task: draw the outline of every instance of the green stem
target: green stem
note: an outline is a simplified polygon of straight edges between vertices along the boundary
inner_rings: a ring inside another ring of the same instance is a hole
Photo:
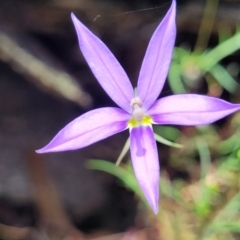
[[[197,39],[194,50],[195,53],[199,54],[203,52],[207,47],[207,45],[209,41],[210,35],[212,31],[213,26],[215,19],[217,9],[218,5],[218,0],[207,0],[204,11],[202,20],[200,26]]]

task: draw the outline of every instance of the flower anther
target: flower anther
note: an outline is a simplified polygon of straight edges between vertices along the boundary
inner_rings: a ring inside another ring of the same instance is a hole
[[[130,105],[132,109],[132,114],[133,118],[134,118],[138,121],[142,121],[143,117],[144,119],[145,113],[145,112],[143,108],[141,107],[143,106],[142,101],[139,97],[136,97],[132,99]]]

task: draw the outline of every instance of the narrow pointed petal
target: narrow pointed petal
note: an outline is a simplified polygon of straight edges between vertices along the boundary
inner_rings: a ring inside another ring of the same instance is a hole
[[[175,41],[176,35],[176,26],[175,22],[176,14],[176,4],[175,0],[173,0],[170,8],[166,15],[160,24],[155,31],[149,43],[142,65],[139,77],[137,89],[138,91],[138,95],[142,100],[146,109],[150,107],[158,97],[162,89],[166,79],[168,72],[172,56],[172,53]]]
[[[222,118],[240,109],[240,104],[233,104],[217,98],[192,94],[182,94],[178,95],[175,95],[162,98],[155,102],[152,106],[148,111],[148,113],[153,119],[154,123],[161,124],[165,124],[188,125],[200,125],[209,124]]]
[[[125,72],[119,63],[111,52],[101,40],[97,37],[90,31],[77,19],[72,12],[71,16],[77,33],[79,44],[81,51],[93,73],[103,88],[112,99],[117,104],[126,111],[130,113],[131,109],[129,105],[131,100],[134,96],[134,92],[131,84]]]
[[[108,107],[109,108],[102,108],[90,111],[82,115],[71,122],[58,133],[48,145],[41,149],[36,151],[37,153],[56,152],[64,151],[69,150],[73,150],[85,147],[100,140],[104,139],[112,135],[122,131],[127,128],[127,122],[130,116],[126,112],[121,109]]]
[[[159,189],[159,182],[160,176],[159,163],[156,143],[153,132],[151,126],[139,126],[141,127],[132,128],[130,131],[130,148],[132,163],[135,175],[138,182],[149,204],[155,213],[156,215],[158,211]]]

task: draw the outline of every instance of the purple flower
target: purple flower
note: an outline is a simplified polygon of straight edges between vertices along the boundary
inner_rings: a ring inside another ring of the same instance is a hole
[[[240,109],[240,104],[232,104],[216,98],[192,94],[175,95],[157,99],[162,89],[166,79],[170,63],[175,40],[176,32],[175,17],[176,19],[176,2],[173,0],[170,8],[163,20],[154,33],[149,43],[142,65],[137,86],[137,90],[135,93],[131,84],[126,74],[116,59],[103,42],[92,33],[72,14],[72,18],[78,37],[80,48],[93,73],[103,88],[116,104],[122,108],[108,107],[102,108],[90,111],[77,118],[71,122],[58,133],[48,145],[36,152],[41,153],[54,152],[79,149],[84,147],[122,131],[129,129],[130,133],[130,148],[132,163],[137,180],[148,202],[156,214],[158,211],[159,187],[159,180],[160,174],[157,147],[152,128],[152,124],[162,124],[195,125],[208,124]]]

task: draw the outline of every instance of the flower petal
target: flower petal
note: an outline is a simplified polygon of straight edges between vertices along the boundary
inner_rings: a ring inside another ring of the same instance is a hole
[[[240,104],[233,104],[217,98],[207,96],[203,96],[195,94],[182,94],[178,95],[175,95],[162,98],[155,102],[152,107],[148,110],[148,114],[152,117],[154,123],[161,124],[166,124],[189,125],[198,125],[209,124],[226,116],[240,109]]]
[[[135,127],[130,130],[130,148],[132,163],[136,178],[149,204],[152,208],[156,215],[158,211],[159,189],[159,180],[160,176],[159,163],[156,143],[151,126],[138,126],[140,127]]]
[[[127,128],[127,122],[130,116],[124,110],[117,108],[113,108],[110,107],[106,108],[102,108],[90,111],[82,115],[71,122],[58,133],[48,145],[41,149],[36,151],[37,153],[56,152],[69,150],[73,150],[85,147],[100,140],[104,139],[112,135],[122,131]]]
[[[73,13],[71,15],[77,34],[80,48],[93,73],[103,88],[112,99],[114,101],[123,109],[130,113],[131,109],[129,105],[131,100],[134,96],[134,92],[131,84],[125,72],[119,63],[111,52],[102,41],[98,38],[90,31],[77,19]]]
[[[166,79],[171,61],[172,53],[175,41],[176,33],[176,26],[175,22],[176,14],[176,4],[175,0],[173,0],[170,8],[166,15],[160,24],[155,31],[149,43],[142,65],[139,77],[137,89],[138,95],[142,100],[146,109],[148,109],[158,97],[162,89]]]

